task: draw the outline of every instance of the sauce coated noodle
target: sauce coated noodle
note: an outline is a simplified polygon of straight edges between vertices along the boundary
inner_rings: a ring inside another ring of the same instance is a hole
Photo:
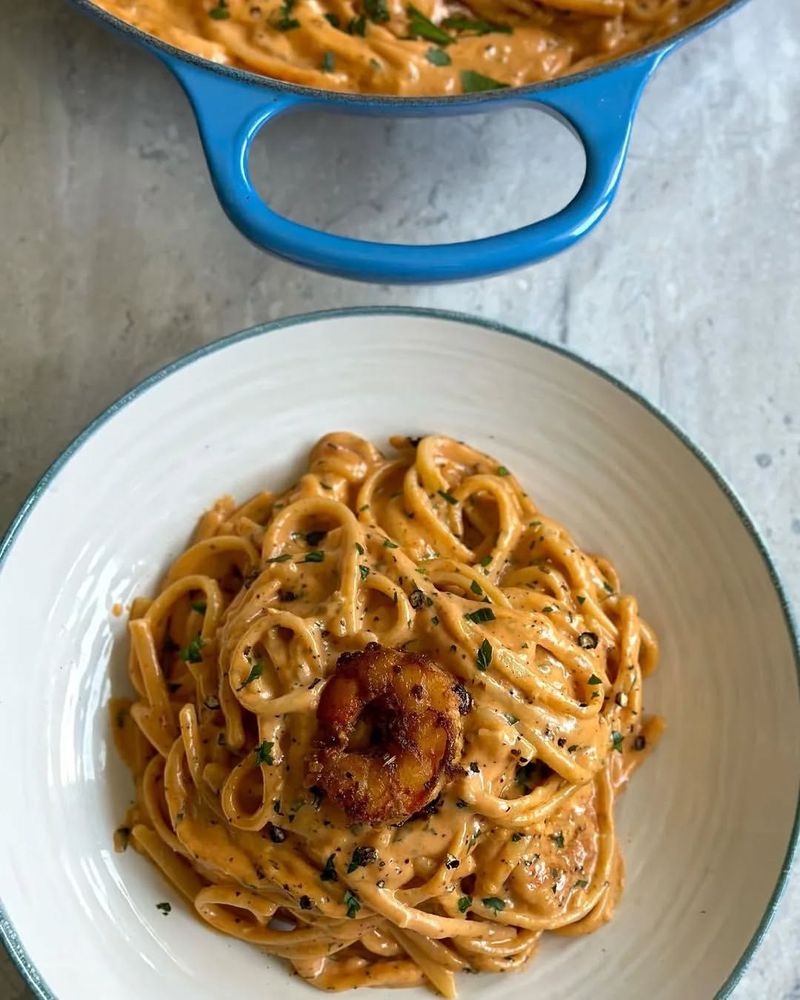
[[[129,842],[156,865],[199,916],[213,927],[287,959],[302,978],[322,989],[425,984],[451,998],[458,970],[502,972],[524,967],[545,931],[586,934],[610,919],[622,887],[623,869],[614,829],[614,798],[661,732],[661,720],[643,717],[642,682],[657,664],[657,642],[608,560],[583,552],[564,528],[539,511],[512,474],[489,457],[446,437],[395,438],[396,457],[385,458],[368,440],[334,432],[314,445],[308,472],[285,494],[259,493],[240,507],[227,497],[201,518],[192,543],[169,569],[155,598],[135,600],[130,612],[130,677],[136,696],[110,704],[117,746],[136,778],[137,800],[117,837],[118,848]],[[458,761],[434,801],[403,823],[356,824],[309,779],[320,697],[341,653],[362,650],[371,643],[425,655],[451,677],[464,715]]]
[[[98,6],[169,43],[217,63],[242,68],[274,78],[326,90],[403,95],[445,95],[533,83],[576,72],[630,52],[672,34],[722,5],[723,0],[450,0],[308,0],[95,0]]]

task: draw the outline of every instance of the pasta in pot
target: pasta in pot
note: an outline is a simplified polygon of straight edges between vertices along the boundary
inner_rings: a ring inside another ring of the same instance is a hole
[[[210,60],[290,82],[327,90],[400,95],[451,95],[533,83],[575,72],[620,56],[674,33],[723,4],[723,0],[415,0],[262,0],[94,0],[99,7],[174,45]]]
[[[201,519],[191,544],[169,569],[155,598],[135,600],[130,613],[130,677],[136,696],[110,704],[116,743],[137,781],[137,799],[116,839],[146,855],[210,926],[289,960],[300,976],[322,989],[426,983],[448,998],[455,995],[455,973],[461,970],[501,972],[521,968],[534,954],[543,931],[586,934],[610,919],[622,888],[623,870],[614,828],[614,799],[663,729],[660,720],[643,716],[642,681],[656,666],[657,642],[608,560],[582,552],[566,530],[539,510],[512,474],[491,458],[449,437],[395,438],[396,457],[385,458],[370,441],[336,432],[314,445],[308,472],[285,494],[260,493],[241,506],[224,497]]]

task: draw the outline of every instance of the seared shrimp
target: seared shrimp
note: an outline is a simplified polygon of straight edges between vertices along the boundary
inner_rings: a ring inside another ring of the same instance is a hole
[[[307,766],[308,783],[319,787],[355,821],[376,824],[403,822],[430,802],[456,772],[463,744],[461,716],[470,709],[470,697],[465,688],[424,654],[388,649],[371,642],[363,651],[340,655],[335,671],[322,692],[317,711],[318,729],[316,749]]]

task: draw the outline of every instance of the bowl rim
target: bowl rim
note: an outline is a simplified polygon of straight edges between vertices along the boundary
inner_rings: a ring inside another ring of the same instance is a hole
[[[23,503],[0,541],[0,574],[7,557],[31,513],[58,474],[82,446],[115,415],[158,383],[193,363],[241,342],[321,320],[361,317],[401,316],[413,319],[431,319],[472,325],[494,333],[513,337],[547,350],[587,370],[621,391],[655,417],[689,450],[710,475],[732,507],[759,552],[779,602],[791,645],[798,686],[800,691],[800,633],[785,587],[762,536],[742,501],[703,449],[692,441],[684,430],[657,405],[609,371],[567,348],[500,322],[458,311],[406,306],[358,306],[306,312],[247,328],[201,346],[156,370],[108,406],[83,429],[48,467]],[[725,1000],[730,997],[770,926],[787,884],[800,839],[800,790],[786,851],[775,886],[757,927],[739,960],[714,995],[714,1000]],[[40,1000],[59,1000],[46,984],[17,934],[0,896],[0,939],[25,983]]]
[[[216,76],[306,99],[310,102],[340,105],[343,109],[368,106],[429,108],[457,106],[472,107],[529,98],[536,94],[575,85],[621,68],[645,61],[650,57],[660,59],[675,47],[702,32],[746,4],[750,0],[721,0],[720,6],[677,32],[625,55],[574,74],[536,83],[473,94],[458,94],[434,96],[407,96],[355,93],[326,90],[288,82],[251,71],[217,63],[182,49],[146,32],[99,6],[95,0],[70,0],[74,4],[112,29],[129,37],[131,41],[150,49],[166,61],[177,60],[204,70]]]

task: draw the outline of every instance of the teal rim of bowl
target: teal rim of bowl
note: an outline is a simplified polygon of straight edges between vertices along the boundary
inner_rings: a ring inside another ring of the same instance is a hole
[[[0,572],[15,540],[32,510],[61,470],[91,436],[127,405],[173,373],[229,346],[280,330],[321,320],[359,316],[405,316],[413,318],[428,318],[468,324],[532,343],[576,363],[622,391],[660,421],[699,461],[728,500],[759,551],[779,600],[792,648],[799,689],[800,685],[800,636],[784,586],[761,535],[741,500],[710,459],[665,412],[611,373],[565,348],[498,322],[454,311],[408,307],[351,307],[299,314],[243,330],[196,349],[161,368],[140,382],[103,411],[69,444],[44,473],[22,505],[0,543]],[[792,830],[777,881],[760,922],[738,962],[714,996],[714,1000],[725,1000],[730,997],[772,922],[778,904],[785,890],[800,838],[800,789]],[[0,898],[0,937],[16,967],[29,987],[40,1000],[59,1000],[45,983],[18,936]]]

